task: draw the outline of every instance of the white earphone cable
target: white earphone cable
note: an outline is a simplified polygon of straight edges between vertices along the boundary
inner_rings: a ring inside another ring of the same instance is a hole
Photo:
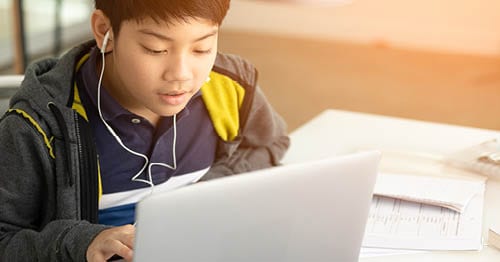
[[[154,165],[163,166],[175,170],[176,168],[176,136],[177,132],[176,127],[176,114],[174,114],[173,119],[173,123],[174,133],[172,150],[173,158],[173,166],[165,163],[149,163],[149,159],[146,155],[136,152],[130,149],[126,146],[108,123],[104,119],[101,109],[101,87],[104,73],[105,65],[105,54],[104,49],[101,53],[102,59],[102,64],[98,83],[97,98],[97,104],[99,117],[110,133],[124,150],[136,156],[142,157],[145,161],[144,165],[131,179],[132,181],[143,182],[154,188],[154,185],[152,177],[151,167]],[[138,178],[140,175],[148,167],[148,180]],[[106,47],[107,42],[102,45]]]

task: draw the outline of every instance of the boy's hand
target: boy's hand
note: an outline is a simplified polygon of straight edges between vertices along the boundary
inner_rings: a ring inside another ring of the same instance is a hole
[[[107,229],[98,234],[95,238],[90,244],[87,250],[86,255],[87,261],[92,262],[104,262],[115,255],[115,254],[121,256],[124,260],[128,261],[132,261],[133,257],[133,246],[135,235],[135,226],[130,225],[123,226]]]

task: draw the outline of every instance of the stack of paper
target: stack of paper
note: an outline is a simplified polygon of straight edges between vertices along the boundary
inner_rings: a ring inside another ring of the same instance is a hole
[[[379,174],[375,188],[375,196],[373,200],[368,219],[363,243],[363,247],[421,250],[477,250],[481,248],[482,211],[484,196],[485,180],[468,180],[429,176],[397,174]]]
[[[461,213],[463,212],[470,201],[476,194],[482,194],[484,190],[485,180],[481,180],[473,181],[441,177],[427,176],[421,176],[387,173],[380,173],[378,177],[374,190],[375,195],[383,196],[421,203],[426,204],[439,206],[448,208]]]

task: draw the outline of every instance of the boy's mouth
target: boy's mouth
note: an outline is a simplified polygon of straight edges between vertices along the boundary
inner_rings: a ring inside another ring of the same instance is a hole
[[[178,90],[167,91],[160,93],[160,95],[175,96],[183,95],[187,93],[188,93],[190,92],[182,89]]]
[[[160,94],[161,99],[167,104],[173,106],[177,106],[184,103],[188,96],[187,97],[187,92],[170,92],[168,93]]]
[[[179,96],[185,94],[185,92],[178,92],[174,93],[168,93],[164,95],[171,96]]]

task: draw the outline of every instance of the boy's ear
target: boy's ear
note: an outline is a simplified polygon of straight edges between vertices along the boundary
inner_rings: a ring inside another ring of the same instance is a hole
[[[94,10],[91,16],[91,26],[94,37],[97,43],[98,48],[105,52],[113,51],[113,44],[111,44],[113,37],[113,33],[110,22],[108,18],[102,11],[97,9],[98,10]],[[102,50],[105,36],[109,30],[109,36],[107,40],[107,44],[103,47],[107,50]]]

